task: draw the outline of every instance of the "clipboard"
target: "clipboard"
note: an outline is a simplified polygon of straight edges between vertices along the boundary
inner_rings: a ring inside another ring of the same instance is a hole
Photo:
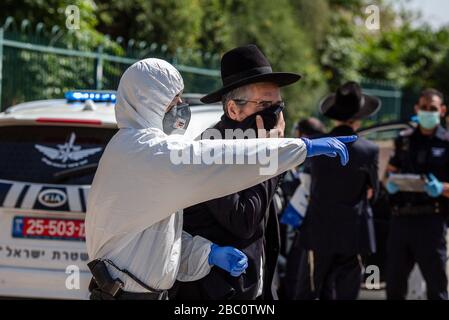
[[[426,178],[425,176],[416,174],[390,174],[388,181],[394,182],[399,188],[400,192],[425,192]]]

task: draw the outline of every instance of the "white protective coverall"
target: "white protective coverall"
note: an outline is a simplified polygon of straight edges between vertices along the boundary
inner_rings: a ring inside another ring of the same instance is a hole
[[[208,260],[211,242],[199,236],[193,237],[182,231],[183,224],[182,209],[212,199],[224,196],[250,187],[301,164],[306,156],[306,145],[299,139],[204,140],[194,141],[181,135],[165,135],[162,124],[165,112],[174,97],[182,91],[184,87],[182,77],[172,65],[160,59],[145,59],[134,64],[123,74],[117,91],[116,116],[119,130],[106,147],[101,159],[89,194],[86,221],[86,238],[88,254],[91,260],[99,258],[111,259],[119,268],[125,268],[150,287],[157,289],[170,289],[176,279],[183,281],[195,281],[207,275],[211,269]],[[235,151],[237,145],[250,147],[257,144],[278,152],[278,168],[272,175],[261,175],[259,170],[263,164],[173,164],[170,155],[173,151],[188,151],[192,154],[218,147],[235,153],[246,152],[242,147]],[[147,291],[126,275],[108,266],[112,276],[120,278],[125,284],[124,290],[132,292],[143,292]]]

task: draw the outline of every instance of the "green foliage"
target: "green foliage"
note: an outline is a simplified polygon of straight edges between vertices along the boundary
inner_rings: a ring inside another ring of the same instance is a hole
[[[98,9],[97,12],[99,20],[99,30],[114,37],[122,36],[127,41],[132,38],[138,40],[142,40],[150,43],[165,44],[169,53],[175,53],[177,47],[189,48],[195,50],[199,49],[198,39],[201,33],[201,20],[203,12],[201,8],[199,0],[182,1],[174,0],[120,0],[116,1],[102,0],[97,0]]]
[[[2,10],[0,10],[0,21],[4,21],[8,16],[12,16],[18,21],[29,20],[34,25],[41,22],[48,26],[58,25],[61,28],[65,28],[66,17],[64,13],[67,6],[72,5],[77,5],[80,9],[81,27],[93,30],[97,23],[97,20],[95,14],[95,2],[92,0],[3,0],[1,6]]]
[[[270,61],[274,70],[281,71],[297,72],[303,75],[303,79],[298,83],[284,89],[284,94],[288,104],[286,114],[288,119],[296,119],[300,116],[312,113],[315,108],[317,96],[321,94],[320,89],[325,85],[312,44],[292,14],[293,8],[289,0],[282,0],[275,1],[268,0],[250,1],[236,0],[232,2],[231,9],[233,13],[231,25],[233,26],[233,46],[251,43],[258,45]]]
[[[406,27],[387,33],[382,33],[378,39],[368,41],[365,46],[360,49],[364,59],[360,67],[360,72],[371,78],[391,80],[406,88],[420,88],[437,84],[433,78],[447,54],[449,47],[449,34],[448,30],[441,30],[436,32],[427,27],[416,29],[406,26]]]
[[[330,20],[332,16],[332,12],[329,4],[327,0],[316,0],[312,1],[308,0],[290,0],[293,11],[292,11],[295,22],[303,31],[315,49],[320,47],[331,28]]]
[[[233,20],[233,14],[230,9],[232,4],[232,0],[200,0],[200,5],[203,11],[201,19],[201,31],[199,39],[200,48],[204,51],[212,53],[222,53],[232,46],[233,42],[232,36],[233,28],[233,24],[229,22]]]
[[[97,24],[95,2],[88,0],[69,1],[65,0],[36,1],[24,0],[13,1],[7,0],[4,5],[9,9],[6,11],[0,10],[2,18],[7,14],[12,16],[16,19],[6,32],[7,38],[49,46],[60,47],[82,51],[95,51],[101,46],[104,52],[115,55],[121,55],[125,52],[119,45],[95,29]],[[67,56],[51,53],[36,52],[9,47],[3,47],[3,69],[4,79],[2,83],[2,100],[0,104],[3,108],[20,102],[39,99],[60,98],[66,90],[77,88],[95,89],[95,59]],[[67,30],[65,9],[69,5],[77,5],[80,10],[80,28],[76,30]],[[105,66],[105,70],[118,77],[124,69],[117,66],[109,67]],[[36,31],[40,21],[44,23],[41,32]],[[27,20],[29,24],[26,28],[22,28],[22,23]]]
[[[271,61],[274,70],[296,72],[304,76],[300,82],[283,90],[288,106],[287,111],[288,125],[299,118],[316,113],[317,102],[328,92],[347,80],[360,80],[367,78],[392,81],[410,91],[415,91],[422,87],[433,86],[441,89],[449,96],[449,86],[446,78],[449,71],[449,29],[433,30],[428,27],[411,24],[418,14],[407,9],[404,4],[400,10],[392,8],[392,1],[386,0],[252,0],[31,0],[3,0],[0,6],[0,21],[4,22],[7,16],[12,16],[19,22],[15,30],[20,30],[20,21],[27,19],[33,29],[40,21],[46,25],[45,35],[52,40],[52,45],[94,52],[100,45],[106,53],[141,58],[152,56],[165,58],[174,63],[215,69],[219,68],[219,58],[226,51],[236,46],[251,43],[257,44]],[[93,80],[94,64],[78,61],[74,58],[62,58],[49,54],[40,60],[30,54],[7,49],[5,69],[14,72],[13,65],[20,65],[20,72],[40,80],[40,84],[28,83],[29,89],[39,96],[43,85],[50,96],[56,96],[61,90],[61,82],[66,86],[94,86]],[[220,79],[199,78],[185,72],[186,91],[210,91],[220,85]],[[66,17],[64,11],[67,6],[75,4],[81,9],[81,30],[68,32],[65,28]],[[368,31],[364,24],[367,15],[364,9],[371,4],[378,5],[381,13],[381,31]],[[108,80],[104,87],[113,89],[126,65],[109,62],[103,66]],[[13,92],[21,84],[7,80],[6,91]],[[51,30],[52,26],[58,26],[60,31]],[[37,37],[32,41],[39,43],[42,39]],[[23,32],[32,34],[30,27]],[[17,32],[17,39],[21,37],[22,32]],[[22,99],[18,93],[17,100]]]

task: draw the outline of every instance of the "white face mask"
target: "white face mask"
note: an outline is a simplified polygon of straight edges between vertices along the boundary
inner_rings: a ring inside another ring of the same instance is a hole
[[[175,133],[178,134],[184,134],[189,124],[191,117],[191,111],[189,105],[185,103],[181,103],[172,107],[170,111],[166,113],[163,119],[163,131],[168,135]]]
[[[421,126],[425,129],[431,130],[432,129],[436,128],[440,123],[441,122],[440,113],[436,111],[435,112],[423,111],[419,110],[421,111],[418,111],[418,121],[420,125]]]

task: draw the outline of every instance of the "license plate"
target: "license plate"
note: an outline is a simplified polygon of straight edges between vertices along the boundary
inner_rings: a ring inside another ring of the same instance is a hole
[[[85,233],[84,220],[76,219],[64,219],[42,218],[35,218],[19,216],[13,218],[12,233],[12,237],[17,238],[47,239],[54,240],[66,240],[85,241]]]

